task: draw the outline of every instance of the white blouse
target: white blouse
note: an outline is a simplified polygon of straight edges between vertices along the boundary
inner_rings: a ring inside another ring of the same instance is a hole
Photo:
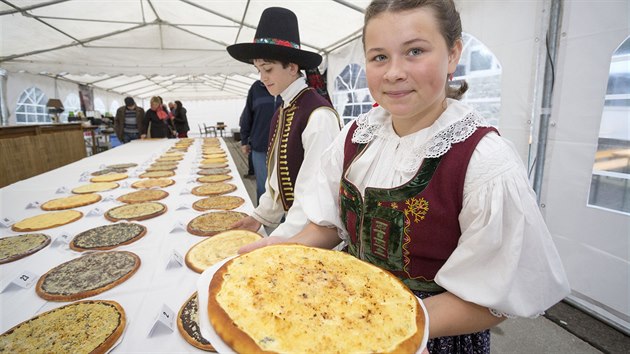
[[[495,313],[511,316],[535,317],[569,294],[570,288],[560,259],[537,204],[534,192],[530,186],[524,167],[511,143],[493,132],[481,139],[470,160],[465,178],[463,206],[458,219],[462,233],[457,247],[437,274],[435,280],[443,288],[464,300],[490,308]],[[479,127],[488,125],[471,107],[449,98],[447,109],[432,126],[400,138],[393,129],[389,113],[379,106],[357,119],[358,126],[351,139],[356,143],[370,143],[348,168],[347,177],[363,194],[366,187],[393,188],[408,182],[414,175],[425,157],[438,157],[447,152],[453,144],[466,139]],[[343,147],[351,124],[347,124],[322,157],[320,171],[317,177],[317,187],[310,188],[303,199],[310,201],[303,208],[308,219],[318,225],[338,228],[340,239],[347,240],[348,236],[339,214],[338,196],[344,158]]]
[[[323,153],[339,133],[340,129],[339,119],[333,110],[326,108],[317,108],[312,112],[306,127],[301,135],[302,143],[304,150],[304,158],[296,179],[294,189],[294,202],[285,215],[284,207],[280,198],[276,164],[277,158],[275,154],[277,147],[273,152],[269,150],[272,169],[266,181],[266,190],[259,200],[259,204],[251,216],[265,226],[276,225],[284,215],[285,219],[269,236],[289,237],[301,231],[308,222],[307,218],[302,209],[305,191],[313,185],[319,166],[320,159]],[[293,98],[307,86],[304,79],[297,79],[281,93],[283,100],[283,108],[287,108]]]

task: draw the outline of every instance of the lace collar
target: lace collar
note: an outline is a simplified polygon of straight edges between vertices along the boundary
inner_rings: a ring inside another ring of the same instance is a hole
[[[427,139],[415,139],[412,144],[410,154],[401,162],[402,170],[409,172],[416,171],[421,161],[425,158],[434,158],[442,156],[450,149],[452,145],[465,140],[472,135],[477,128],[490,126],[472,107],[455,100],[447,99],[448,106],[446,110],[433,125],[412,135],[418,135],[427,136]],[[389,136],[399,138],[395,133],[391,125],[391,116],[386,110],[379,106],[362,115],[357,118],[357,129],[353,132],[352,143],[366,144],[372,141],[376,137],[381,137],[385,139]]]

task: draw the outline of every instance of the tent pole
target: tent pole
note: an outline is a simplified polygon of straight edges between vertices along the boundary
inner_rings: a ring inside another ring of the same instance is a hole
[[[7,105],[7,82],[8,74],[5,69],[0,68],[0,126],[4,126],[9,125],[9,113]]]
[[[547,35],[547,58],[545,66],[543,86],[542,101],[535,164],[535,171],[533,184],[533,188],[536,194],[538,203],[540,203],[541,192],[548,135],[551,113],[551,106],[553,95],[553,90],[555,75],[555,71],[554,63],[556,62],[561,23],[562,9],[562,0],[551,0],[550,20]]]

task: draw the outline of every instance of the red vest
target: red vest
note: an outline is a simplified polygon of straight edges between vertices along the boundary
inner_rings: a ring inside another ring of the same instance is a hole
[[[345,178],[346,171],[364,145],[354,144],[351,139],[356,126],[356,121],[346,137],[344,152],[344,169],[340,189],[340,204],[341,216],[349,235],[348,251],[359,258],[392,272],[412,289],[427,291],[441,291],[440,287],[433,281],[436,274],[456,248],[461,234],[458,217],[462,208],[464,182],[469,161],[480,139],[488,133],[497,129],[480,127],[466,140],[452,145],[451,149],[442,156],[435,158],[425,158],[417,173],[409,182],[392,189],[366,188],[363,197],[354,185]]]
[[[302,143],[301,136],[307,125],[311,115],[314,110],[321,107],[327,107],[334,111],[330,103],[326,100],[313,89],[305,88],[296,95],[286,108],[282,106],[275,112],[271,122],[271,126],[268,151],[268,157],[275,153],[277,174],[280,197],[286,212],[291,207],[294,199],[294,186],[304,158],[304,149]],[[272,167],[269,157],[267,162],[268,176],[271,176]]]

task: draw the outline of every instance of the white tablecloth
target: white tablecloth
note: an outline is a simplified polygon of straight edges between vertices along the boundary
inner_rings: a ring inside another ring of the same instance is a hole
[[[111,352],[116,353],[176,353],[203,352],[188,344],[180,335],[174,322],[174,330],[170,332],[164,328],[151,336],[147,336],[164,304],[176,314],[182,305],[195,290],[199,275],[185,266],[166,268],[175,250],[183,257],[190,247],[204,239],[181,230],[170,232],[178,223],[184,226],[192,219],[203,213],[192,209],[192,203],[202,197],[190,194],[189,190],[200,184],[194,181],[198,176],[194,170],[201,158],[201,139],[196,139],[178,166],[175,176],[171,177],[177,183],[163,189],[170,193],[168,197],[160,201],[168,206],[168,212],[155,218],[138,222],[148,228],[147,234],[137,242],[114,249],[131,251],[138,255],[142,262],[138,271],[128,280],[116,287],[89,299],[102,299],[118,301],[126,312],[128,324],[122,342]],[[0,218],[9,218],[16,222],[24,218],[44,213],[40,208],[26,208],[32,202],[44,203],[49,200],[70,195],[70,190],[90,181],[80,181],[82,173],[98,171],[103,165],[132,162],[140,166],[130,169],[130,173],[141,172],[153,161],[175,144],[176,140],[164,140],[135,141],[37,176],[21,181],[0,189]],[[37,296],[33,286],[25,289],[12,285],[0,295],[0,334],[35,315],[66,304],[46,301]],[[65,245],[52,247],[48,247],[28,257],[0,266],[0,290],[25,270],[40,276],[55,266],[80,256],[81,253],[72,251]],[[51,236],[53,241],[63,233],[69,233],[72,237],[80,232],[97,226],[111,224],[104,216],[85,216],[96,208],[104,211],[121,204],[114,199],[135,189],[127,187],[100,193],[106,201],[74,209],[84,212],[84,218],[65,226],[39,231]],[[226,145],[221,138],[222,147],[228,154],[230,173],[234,178],[228,182],[237,185],[237,190],[229,194],[243,197],[247,202],[235,210],[251,214],[253,206]],[[19,235],[8,228],[0,228],[0,237]],[[119,182],[129,185],[139,179],[135,176]],[[57,193],[63,187],[67,188],[68,193]]]

